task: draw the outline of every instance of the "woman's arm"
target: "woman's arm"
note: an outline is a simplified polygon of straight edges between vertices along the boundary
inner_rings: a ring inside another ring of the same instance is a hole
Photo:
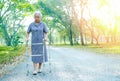
[[[29,40],[29,32],[27,32],[26,37],[26,42],[30,41]]]
[[[44,40],[47,41],[48,39],[48,33],[46,31]]]
[[[31,24],[30,24],[27,30],[26,37],[26,42],[30,41],[29,40],[29,35],[31,31]]]
[[[47,41],[48,37],[48,30],[45,23],[44,24],[44,29],[43,27],[44,36],[44,40]]]

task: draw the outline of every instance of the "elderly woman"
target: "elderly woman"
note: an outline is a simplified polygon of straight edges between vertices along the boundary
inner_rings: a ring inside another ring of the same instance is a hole
[[[35,75],[38,73],[36,72],[41,73],[41,69],[42,63],[47,61],[48,60],[47,56],[47,52],[45,42],[43,42],[47,40],[47,36],[48,30],[46,26],[46,24],[41,21],[42,14],[41,13],[37,11],[34,15],[34,22],[31,23],[28,28],[27,33],[27,43],[28,41],[28,40],[30,32],[32,33],[32,37],[31,40],[32,38],[31,45],[32,54],[31,57],[32,55],[32,60],[34,67],[33,75]],[[37,64],[38,66],[38,71],[37,68]]]

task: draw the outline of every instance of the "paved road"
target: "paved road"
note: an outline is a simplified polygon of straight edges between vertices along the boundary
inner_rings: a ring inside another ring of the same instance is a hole
[[[43,72],[35,76],[36,75],[32,75],[32,71],[33,67],[32,66],[32,62],[29,60],[28,59],[29,65],[30,72],[29,75],[26,75],[26,63],[24,62],[20,64],[10,73],[0,79],[0,81],[120,81],[120,56],[116,55],[100,55],[88,52],[88,51],[81,49],[66,48],[56,47],[51,47],[49,51],[51,55],[51,64],[52,62],[51,68],[52,72],[50,74],[49,64],[47,63],[44,65]]]

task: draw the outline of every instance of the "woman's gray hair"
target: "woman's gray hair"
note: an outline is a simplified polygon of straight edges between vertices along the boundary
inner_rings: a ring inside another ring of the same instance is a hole
[[[40,11],[36,11],[34,14],[34,18],[35,16],[39,16],[41,18],[42,17],[42,13]]]

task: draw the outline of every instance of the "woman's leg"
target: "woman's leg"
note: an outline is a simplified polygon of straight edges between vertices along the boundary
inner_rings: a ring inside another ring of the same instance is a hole
[[[34,70],[33,75],[36,75],[37,73],[36,68],[37,70],[37,63],[33,63],[34,67]]]
[[[38,69],[41,69],[42,65],[42,63],[39,63],[39,65]]]
[[[34,71],[36,71],[37,67],[37,63],[33,63],[34,67]]]
[[[38,70],[39,74],[41,71],[42,63],[39,63]]]

